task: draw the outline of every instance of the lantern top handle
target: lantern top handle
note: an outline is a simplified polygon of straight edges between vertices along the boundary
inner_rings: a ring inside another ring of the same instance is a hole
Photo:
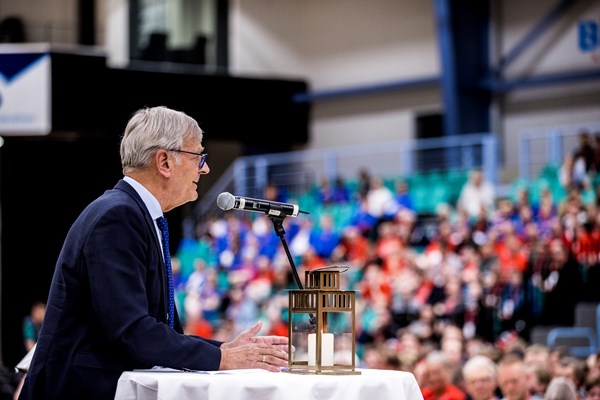
[[[347,266],[339,266],[333,265],[331,266],[327,266],[315,268],[307,272],[309,273],[324,272],[337,272],[341,273],[345,272],[350,268]]]
[[[340,273],[347,271],[350,268],[346,266],[326,266],[307,271],[305,271],[305,288],[309,289],[330,290],[340,290],[340,278],[339,280]]]

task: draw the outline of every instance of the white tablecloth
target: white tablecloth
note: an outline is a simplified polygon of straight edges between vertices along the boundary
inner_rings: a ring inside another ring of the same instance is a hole
[[[299,374],[282,372],[274,373],[257,369],[212,372],[146,371],[129,371],[122,374],[119,380],[115,400],[276,400],[393,400],[422,400],[423,398],[414,376],[407,372],[387,370],[360,369],[362,375],[333,375]]]

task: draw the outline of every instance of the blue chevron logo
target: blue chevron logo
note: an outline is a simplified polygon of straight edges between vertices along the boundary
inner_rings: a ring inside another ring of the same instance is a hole
[[[7,83],[15,79],[30,68],[33,65],[41,59],[45,57],[49,57],[49,54],[45,53],[13,53],[9,54],[0,54],[0,76],[4,78]]]

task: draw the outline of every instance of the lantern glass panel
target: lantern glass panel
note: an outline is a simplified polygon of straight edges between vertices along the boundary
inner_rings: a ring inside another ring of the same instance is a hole
[[[296,314],[292,314],[291,330],[292,329],[291,341],[294,351],[290,355],[294,363],[301,362],[299,363],[304,363],[308,362],[308,336],[310,333],[314,333],[315,328],[311,325],[309,314],[303,313]]]

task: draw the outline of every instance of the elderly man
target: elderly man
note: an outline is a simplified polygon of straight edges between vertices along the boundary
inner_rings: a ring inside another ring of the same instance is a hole
[[[426,357],[425,361],[424,372],[426,376],[425,383],[422,388],[422,392],[424,400],[434,400],[438,399],[451,400],[466,400],[466,395],[462,390],[452,383],[452,365],[445,354],[440,351],[433,351]]]
[[[496,365],[489,357],[482,355],[475,355],[469,359],[464,365],[462,369],[465,390],[472,400],[497,400],[496,392],[497,388],[496,373]]]
[[[526,365],[521,357],[515,354],[507,354],[499,361],[497,368],[497,383],[503,395],[502,400],[543,400],[543,398],[536,395],[530,395],[528,385]]]
[[[262,326],[260,321],[228,343],[184,334],[175,303],[167,222],[164,213],[198,198],[197,189],[200,177],[210,172],[202,142],[203,132],[195,120],[181,112],[162,107],[139,109],[130,119],[121,141],[121,161],[124,177],[85,208],[70,229],[58,259],[48,298],[47,309],[31,364],[19,399],[70,399],[103,400],[114,399],[118,380],[123,371],[161,366],[177,369],[218,370],[256,368],[277,372],[287,364],[287,337],[257,336]]]

